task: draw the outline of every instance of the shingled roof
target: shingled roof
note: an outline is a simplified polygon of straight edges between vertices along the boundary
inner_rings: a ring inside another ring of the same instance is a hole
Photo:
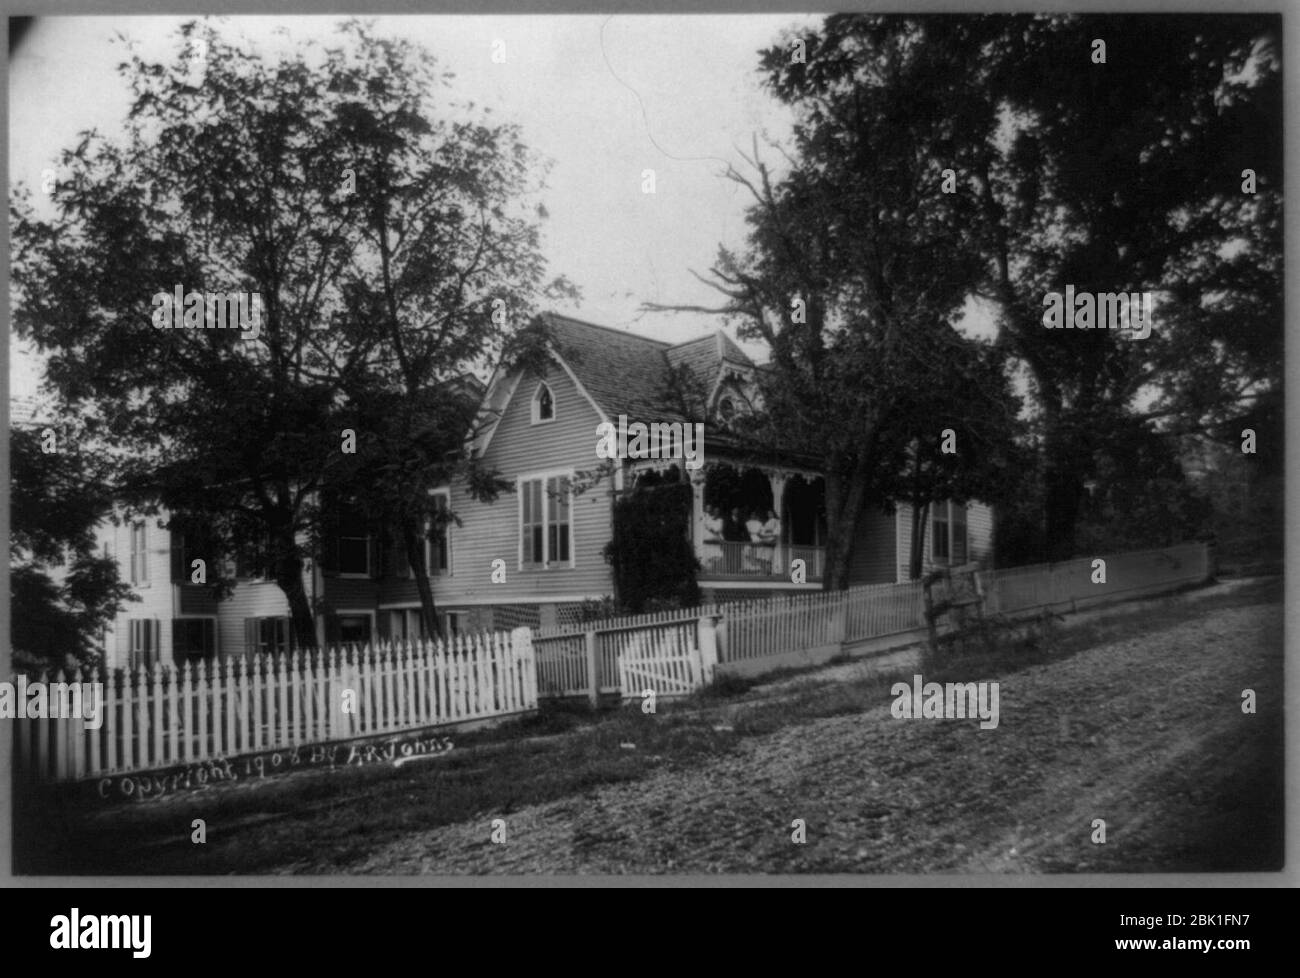
[[[670,368],[685,364],[698,376],[712,384],[724,361],[752,368],[753,362],[721,331],[679,344],[673,344],[547,312],[545,319],[550,329],[555,349],[591,397],[611,419],[625,413],[629,418],[644,420],[687,420],[667,409],[663,399]]]

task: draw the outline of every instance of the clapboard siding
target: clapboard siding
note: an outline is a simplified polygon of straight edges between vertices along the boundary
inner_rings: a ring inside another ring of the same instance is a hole
[[[892,583],[895,579],[895,549],[894,518],[884,512],[873,510],[864,513],[856,528],[854,550],[850,565],[850,583],[854,585],[880,583]]]
[[[380,586],[378,581],[371,579],[332,577],[326,575],[323,579],[323,610],[350,609],[373,609],[377,606]]]
[[[612,578],[601,552],[610,537],[610,485],[602,483],[573,498],[572,511],[574,567],[558,566],[547,569],[519,569],[520,520],[518,494],[511,489],[489,504],[471,498],[463,484],[452,486],[452,509],[462,522],[453,529],[451,573],[433,580],[435,599],[445,608],[463,601],[474,603],[525,603],[579,595],[600,595],[612,593]],[[534,375],[518,381],[483,457],[483,463],[513,485],[520,475],[560,469],[590,470],[598,466],[596,429],[602,418],[561,366],[551,364],[544,375],[555,402],[555,421],[537,425],[531,424],[531,401],[540,378]],[[504,560],[506,583],[492,583],[493,561]]]
[[[416,584],[414,579],[389,578],[383,581],[379,591],[378,601],[382,605],[401,605],[418,604],[420,600]],[[437,578],[431,578],[436,600],[437,592]]]

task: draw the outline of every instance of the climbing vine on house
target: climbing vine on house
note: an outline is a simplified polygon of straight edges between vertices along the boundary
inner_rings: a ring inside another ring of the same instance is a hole
[[[612,538],[603,551],[606,561],[612,566],[618,604],[624,613],[634,614],[674,607],[692,607],[698,604],[699,592],[696,576],[699,567],[690,538],[692,491],[687,482],[658,482],[648,479],[615,500]]]

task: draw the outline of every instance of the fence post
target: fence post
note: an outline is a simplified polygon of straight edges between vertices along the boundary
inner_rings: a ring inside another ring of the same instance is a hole
[[[588,679],[588,698],[593,708],[599,706],[600,684],[600,674],[596,632],[589,629],[585,634],[585,641]]]
[[[718,661],[717,632],[716,619],[710,615],[705,615],[698,620],[697,637],[697,642],[700,658],[703,683],[707,686],[712,684],[714,677],[714,672]]]
[[[521,705],[526,710],[534,710],[537,705],[536,680],[536,668],[531,629],[525,625],[512,630],[510,634],[510,654],[509,658],[511,681],[519,684],[518,692]]]

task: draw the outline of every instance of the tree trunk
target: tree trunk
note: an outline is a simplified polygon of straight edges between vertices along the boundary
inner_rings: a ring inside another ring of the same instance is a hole
[[[437,619],[437,612],[425,557],[424,537],[414,520],[403,520],[401,524],[401,534],[408,562],[416,583],[421,605],[421,615],[426,636],[441,639],[443,635]]]
[[[1048,460],[1045,471],[1045,517],[1049,560],[1054,561],[1065,560],[1074,556],[1076,534],[1081,501],[1081,489],[1078,468],[1071,460]]]
[[[288,601],[292,621],[291,648],[312,649],[317,647],[315,620],[303,580],[304,563],[295,542],[291,551],[277,559],[275,563],[275,579]]]
[[[916,580],[921,577],[923,566],[923,554],[925,535],[925,520],[928,515],[928,500],[922,498],[922,463],[920,442],[918,438],[915,443],[915,449],[911,503],[912,509],[912,521],[909,560],[909,580]]]
[[[867,455],[860,455],[854,467],[853,472],[846,485],[842,474],[828,472],[826,476],[828,532],[826,567],[823,582],[823,589],[828,591],[848,589],[856,528],[866,505],[866,489],[869,464]]]
[[[845,548],[842,541],[841,530],[844,488],[842,476],[833,469],[838,459],[832,458],[825,474],[825,495],[827,530],[822,586],[825,591],[836,590],[835,583],[837,572],[842,560],[841,553]]]
[[[926,520],[928,519],[928,501],[921,501],[914,497],[912,503],[912,516],[911,543],[909,561],[909,580],[918,580],[922,575]]]
[[[1048,403],[1045,413],[1044,464],[1044,510],[1047,558],[1051,561],[1065,560],[1074,556],[1077,526],[1081,505],[1083,473],[1088,456],[1088,447],[1068,429],[1060,404],[1054,400]]]

